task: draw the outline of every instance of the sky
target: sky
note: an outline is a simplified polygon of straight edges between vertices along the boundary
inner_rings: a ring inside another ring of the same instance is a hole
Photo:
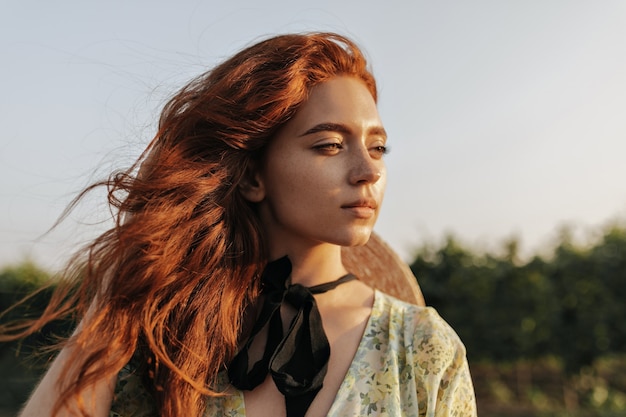
[[[29,259],[47,267],[58,268],[76,246],[87,241],[106,228],[107,209],[102,192],[90,195],[68,219],[51,232],[47,232],[71,200],[90,183],[132,163],[153,135],[159,112],[168,97],[192,78],[254,41],[279,33],[310,31],[335,31],[353,38],[367,53],[380,89],[379,112],[389,136],[388,189],[376,231],[407,261],[422,244],[441,242],[449,233],[470,246],[495,251],[511,238],[519,239],[523,253],[532,254],[550,247],[566,224],[585,237],[626,215],[626,3],[620,0],[586,1],[575,0],[335,1],[140,1],[110,0],[106,2],[4,0],[0,17],[0,267]]]

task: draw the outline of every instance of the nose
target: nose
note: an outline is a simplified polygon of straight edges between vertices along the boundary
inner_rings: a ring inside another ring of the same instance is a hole
[[[352,165],[349,176],[349,180],[352,185],[367,184],[373,184],[380,180],[384,172],[384,162],[380,159],[373,158],[366,149],[362,149],[352,157]]]

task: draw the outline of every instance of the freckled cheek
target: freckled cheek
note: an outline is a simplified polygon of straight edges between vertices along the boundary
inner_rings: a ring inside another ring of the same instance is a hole
[[[313,175],[302,165],[301,169],[291,170],[282,170],[282,180],[274,185],[280,188],[274,190],[273,199],[273,205],[281,219],[291,224],[295,222],[307,222],[304,224],[319,224],[319,220],[332,215],[334,207],[339,205],[337,188],[328,183],[324,174]]]
[[[268,177],[268,201],[274,209],[284,214],[290,213],[293,215],[301,211],[310,202],[305,200],[309,197],[308,185],[305,182],[300,171],[290,164],[281,166],[277,169],[274,169]]]
[[[328,172],[318,172],[314,173],[302,171],[298,172],[292,172],[290,177],[288,189],[294,199],[299,199],[301,203],[320,205],[326,202],[330,198],[339,194],[339,188],[336,183],[336,179],[331,177]]]

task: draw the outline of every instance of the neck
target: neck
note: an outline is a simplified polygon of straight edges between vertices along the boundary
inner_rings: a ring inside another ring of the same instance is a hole
[[[337,245],[326,244],[322,244],[307,248],[290,248],[283,252],[273,251],[271,259],[276,259],[287,254],[292,264],[291,282],[300,284],[309,287],[335,280],[347,273],[341,261],[341,247]]]

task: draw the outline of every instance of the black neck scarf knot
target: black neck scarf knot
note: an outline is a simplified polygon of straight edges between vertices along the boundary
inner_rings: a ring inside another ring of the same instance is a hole
[[[355,279],[354,275],[348,274],[334,281],[308,288],[298,284],[286,285],[293,267],[286,256],[268,264],[261,277],[264,302],[257,320],[247,341],[228,367],[228,374],[231,384],[240,390],[252,390],[264,381],[269,372],[278,389],[285,397],[287,417],[303,417],[321,388],[327,369],[330,352],[330,347],[322,325],[322,321],[313,295],[331,290],[341,284]],[[268,325],[267,341],[263,355],[249,370],[249,358],[248,351],[256,336]],[[284,336],[279,306],[285,302],[297,310]]]

